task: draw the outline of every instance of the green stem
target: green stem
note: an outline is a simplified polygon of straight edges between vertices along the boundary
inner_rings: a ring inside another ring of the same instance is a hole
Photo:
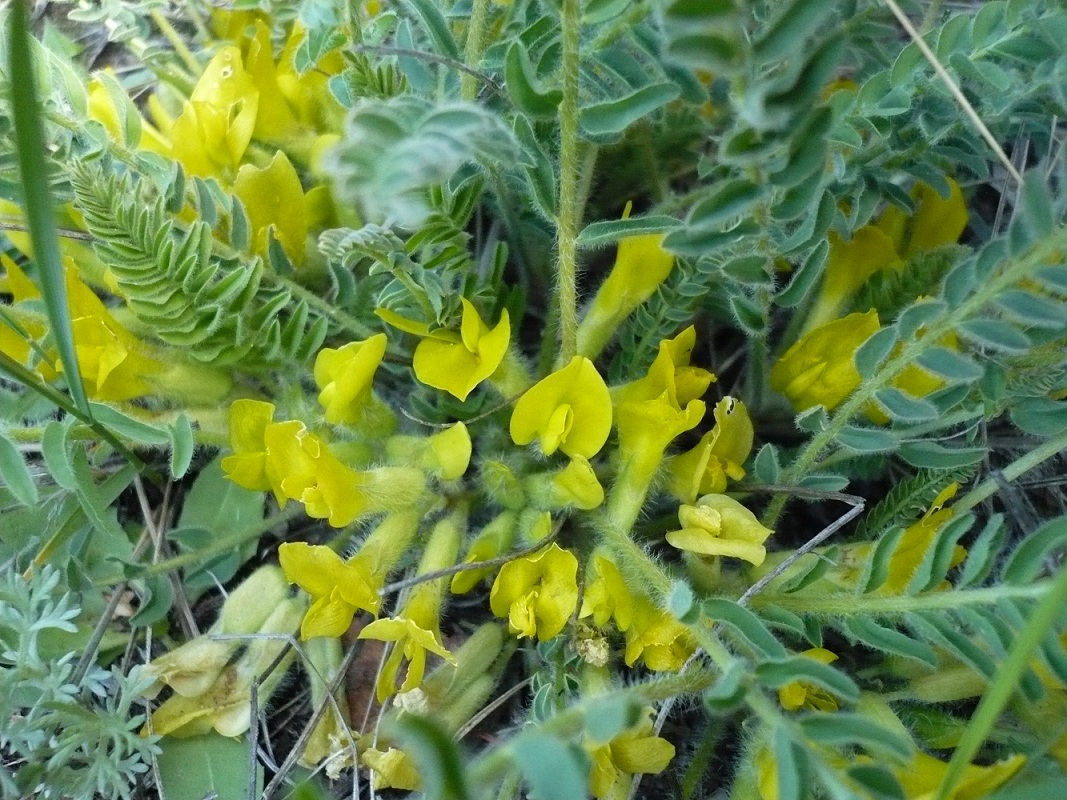
[[[1044,239],[1028,253],[979,285],[972,295],[964,300],[944,316],[928,325],[921,339],[915,338],[903,343],[896,355],[891,357],[842,404],[825,429],[812,438],[783,476],[782,484],[795,484],[815,465],[825,450],[831,446],[845,426],[862,413],[877,391],[885,387],[914,362],[924,351],[938,342],[1013,284],[1025,277],[1032,270],[1054,258],[1067,243],[1067,227]],[[773,529],[789,497],[782,495],[771,500],[762,524]]]
[[[473,5],[467,31],[464,56],[465,64],[472,70],[476,70],[484,51],[484,43],[490,4],[490,0],[473,0]],[[478,81],[475,75],[465,71],[461,77],[461,96],[464,100],[473,101],[477,98],[478,88]]]
[[[560,149],[559,212],[557,224],[557,293],[559,305],[561,346],[557,364],[567,364],[577,351],[577,325],[576,244],[578,221],[577,217],[580,169],[578,119],[579,114],[578,95],[579,67],[580,0],[562,0],[562,99],[559,110],[561,141]]]
[[[889,615],[900,615],[912,612],[954,609],[970,605],[992,605],[1006,599],[1034,599],[1042,596],[1048,591],[1048,581],[1024,586],[998,586],[976,589],[933,592],[911,596],[858,595],[847,593],[827,595],[809,596],[799,593],[790,594],[766,593],[754,596],[750,605],[755,609],[773,607],[797,613],[827,616],[844,616],[864,614]]]
[[[1009,483],[1049,459],[1067,450],[1067,431],[1047,441],[1000,470],[1003,477]],[[999,491],[999,483],[991,476],[969,491],[966,495],[953,505],[954,512],[958,515],[976,506]]]

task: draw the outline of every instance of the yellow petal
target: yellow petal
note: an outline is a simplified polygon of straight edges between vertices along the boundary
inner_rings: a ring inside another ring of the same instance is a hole
[[[274,235],[291,261],[298,266],[304,261],[308,228],[308,216],[304,193],[299,176],[283,150],[278,150],[268,166],[260,167],[248,164],[241,167],[233,184],[233,193],[240,199],[248,217],[253,250],[266,257],[268,249],[268,231],[273,227]]]
[[[386,334],[377,334],[364,341],[352,342],[338,349],[325,348],[317,354],[314,369],[314,375],[317,386],[321,389],[318,400],[325,410],[325,420],[332,424],[350,424],[358,421],[372,394],[372,384],[375,373],[385,353],[387,342]]]
[[[338,637],[345,633],[351,625],[353,617],[357,609],[345,602],[339,597],[339,593],[335,590],[328,595],[322,597],[309,608],[302,621],[300,633],[302,641],[318,637]]]
[[[494,373],[502,362],[510,339],[510,325],[507,309],[503,310],[497,326],[490,331],[484,324],[473,307],[465,300],[461,341],[444,341],[434,338],[426,338],[417,346],[414,356],[413,365],[417,379],[427,385],[446,391],[464,401],[475,387]]]
[[[516,444],[525,445],[538,438],[547,455],[558,449],[572,457],[592,458],[606,443],[611,427],[611,398],[605,383],[590,360],[583,357],[575,357],[568,365],[546,377],[529,389],[517,402],[511,418],[510,427],[511,438]]]

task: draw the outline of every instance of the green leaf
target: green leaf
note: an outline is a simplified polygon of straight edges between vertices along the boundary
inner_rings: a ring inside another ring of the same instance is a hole
[[[734,179],[720,186],[708,197],[696,204],[690,212],[687,218],[689,224],[702,227],[709,227],[740,215],[760,199],[764,191],[762,187],[745,179]]]
[[[965,356],[943,347],[938,346],[924,350],[916,360],[921,367],[952,382],[966,382],[975,381],[983,375],[983,369]]]
[[[438,4],[429,0],[405,0],[405,2],[413,8],[422,21],[434,44],[438,53],[461,63],[463,58],[458,45],[450,30],[449,25]]]
[[[967,559],[962,566],[961,573],[955,585],[962,587],[978,583],[984,580],[991,571],[1000,555],[1005,532],[1005,528],[1003,524],[1004,516],[998,513],[993,515],[988,521],[982,531],[969,547]]]
[[[18,449],[4,434],[0,431],[0,480],[11,492],[15,499],[26,506],[34,506],[38,501],[39,497],[36,485],[25,461]]]
[[[1010,314],[1026,324],[1042,328],[1059,329],[1063,327],[1067,319],[1062,303],[1053,301],[1030,292],[1017,289],[1009,289],[997,295],[994,302]]]
[[[620,99],[589,105],[580,111],[580,125],[586,135],[592,137],[613,137],[619,134],[632,124],[677,97],[679,93],[678,87],[669,81],[645,86]]]
[[[603,220],[589,224],[580,232],[576,240],[577,247],[591,249],[607,246],[627,237],[654,234],[665,234],[679,227],[679,219],[666,215],[648,215],[616,220]]]
[[[1033,239],[1041,239],[1052,233],[1055,228],[1054,202],[1042,173],[1043,168],[1030,169],[1025,175],[1019,194],[1015,213],[1021,217],[1021,223],[1028,228]]]
[[[807,38],[822,26],[827,16],[833,12],[835,5],[818,0],[792,0],[781,10],[757,39],[754,45],[753,54],[756,59],[763,62],[781,59],[791,56],[802,48]]]
[[[933,650],[928,644],[916,640],[895,629],[882,626],[869,617],[856,615],[847,618],[843,625],[846,632],[855,639],[873,649],[902,656],[932,666],[936,666],[937,658]]]
[[[539,800],[554,800],[558,798],[586,798],[588,766],[580,762],[575,751],[556,738],[536,730],[529,730],[515,737],[510,747],[514,760],[530,788],[530,797]]]
[[[451,735],[442,728],[440,724],[431,718],[414,714],[404,714],[388,726],[417,764],[419,773],[423,780],[425,796],[431,800],[468,800],[471,796],[467,786],[461,754]]]
[[[772,688],[778,688],[794,681],[802,681],[815,684],[848,702],[855,702],[859,697],[859,689],[853,680],[842,672],[832,667],[805,656],[797,655],[788,658],[764,661],[755,666],[755,676],[761,683]]]
[[[68,418],[64,422],[54,421],[48,423],[45,427],[42,439],[42,454],[49,472],[60,487],[69,491],[75,490],[77,486],[77,479],[73,470],[70,453],[67,442],[67,437],[74,419]]]
[[[865,748],[873,754],[885,756],[899,763],[906,763],[913,755],[913,745],[904,737],[894,731],[879,724],[869,717],[861,714],[841,711],[832,713],[814,713],[806,716],[799,720],[799,724],[807,737],[816,743],[837,747],[849,744],[856,744]]]
[[[906,623],[918,635],[946,649],[977,672],[981,677],[990,678],[997,672],[997,663],[968,636],[961,632],[957,622],[939,613],[910,613],[905,616]]]
[[[778,800],[800,800],[804,795],[804,788],[805,782],[801,774],[801,766],[798,762],[798,752],[785,725],[779,725],[775,727],[773,738],[773,749],[777,768]]]
[[[246,737],[230,738],[212,732],[191,738],[163,737],[157,743],[160,749],[158,761],[161,784],[167,800],[199,800],[211,796],[222,798],[245,798],[249,789],[249,742]],[[256,776],[257,797],[262,791],[262,776]]]
[[[1016,327],[1001,320],[988,318],[980,318],[966,321],[957,329],[962,335],[979,345],[1010,353],[1020,353],[1026,351],[1032,346],[1031,339]]]
[[[118,435],[142,444],[153,446],[168,445],[171,441],[171,437],[166,430],[143,422],[121,412],[111,406],[95,402],[90,404],[93,414],[97,421]]]
[[[987,449],[982,447],[962,447],[952,448],[943,446],[932,441],[917,441],[902,444],[897,452],[907,463],[920,468],[946,470],[969,466],[980,462],[987,454]]]
[[[928,548],[909,583],[908,594],[932,590],[946,578],[955,552],[955,547],[960,538],[968,532],[974,524],[975,518],[973,514],[966,514],[953,518],[946,526],[939,531],[933,546]]]
[[[536,71],[521,40],[515,39],[508,48],[505,59],[504,75],[508,93],[518,109],[534,117],[545,118],[554,117],[562,98],[562,92],[558,89],[543,89],[537,80]]]
[[[1067,544],[1067,516],[1062,516],[1055,519],[1047,521],[1025,539],[1014,551],[1008,559],[1002,571],[1002,580],[1006,583],[1025,585],[1032,582],[1043,571],[1049,566],[1048,559]]]
[[[776,296],[774,301],[776,305],[786,308],[793,308],[800,304],[808,295],[812,287],[822,274],[829,248],[828,240],[822,240],[814,248],[795,271],[788,285]]]
[[[191,462],[195,447],[195,443],[191,423],[187,415],[182,412],[170,427],[171,450],[171,473],[174,478],[181,478],[187,472]]]
[[[897,341],[897,333],[895,328],[891,326],[879,329],[859,347],[854,359],[857,370],[863,379],[870,378],[884,362],[893,348]]]
[[[878,539],[870,557],[864,567],[864,575],[860,582],[863,593],[869,593],[874,591],[884,584],[888,577],[890,560],[904,532],[904,528],[898,526],[886,532]]]
[[[851,766],[848,770],[848,776],[865,789],[873,800],[906,800],[903,789],[894,775],[886,767],[876,764],[871,763]]]
[[[1061,401],[1056,401],[1046,397],[1021,398],[1011,409],[1010,414],[1013,423],[1024,432],[1034,435],[1047,437],[1056,435],[1067,429],[1067,402]]]
[[[666,599],[666,606],[669,613],[681,622],[688,624],[693,624],[699,619],[700,607],[696,602],[696,597],[691,587],[683,581],[675,579]]]
[[[703,701],[705,706],[712,715],[721,715],[730,713],[738,708],[744,700],[747,688],[747,666],[740,660],[733,660],[712,687],[705,691],[703,695]]]
[[[923,399],[914,397],[894,387],[888,387],[878,390],[875,394],[875,398],[889,416],[896,420],[909,423],[923,422],[939,418],[940,413],[934,405]]]
[[[155,575],[137,583],[144,584],[139,592],[140,602],[137,612],[130,618],[130,625],[136,627],[143,627],[150,626],[160,621],[169,613],[174,601],[174,587],[170,575]]]
[[[883,452],[895,450],[899,442],[889,431],[879,428],[867,428],[850,425],[845,425],[839,433],[836,439],[837,443],[853,451],[863,453]]]
[[[49,149],[45,138],[30,46],[26,3],[18,2],[10,6],[8,47],[10,63],[11,110],[14,121],[17,155],[26,215],[50,328],[73,400],[77,406],[87,417],[92,418],[75,351],[65,280],[54,216],[54,209],[44,155]]]
[[[781,659],[787,657],[788,651],[773,635],[753,612],[731,600],[723,598],[711,598],[702,603],[704,615],[710,619],[728,624],[739,633],[750,647],[767,657]]]
[[[769,443],[762,446],[755,457],[753,464],[753,476],[758,482],[766,484],[774,484],[778,482],[781,470],[776,448]]]
[[[602,698],[594,698],[589,705],[589,709],[585,715],[585,728],[590,738],[599,743],[606,743],[635,725],[641,720],[642,706],[632,698],[615,695],[609,695]]]

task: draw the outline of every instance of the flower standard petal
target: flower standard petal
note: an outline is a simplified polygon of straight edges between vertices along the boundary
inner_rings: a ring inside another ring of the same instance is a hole
[[[589,459],[601,450],[610,432],[612,417],[611,396],[603,379],[589,359],[577,355],[568,365],[544,378],[528,390],[517,402],[511,418],[510,427],[511,438],[516,444],[527,445],[537,438],[545,455],[551,455],[558,449],[570,456],[581,456]]]
[[[493,374],[504,359],[510,339],[510,324],[507,309],[503,310],[497,326],[490,331],[471,304],[463,297],[463,313],[460,336],[453,334],[447,338],[424,338],[416,348],[413,363],[416,376],[422,383],[445,391],[464,401],[474,388]]]
[[[365,405],[371,396],[374,375],[385,353],[387,342],[386,334],[377,334],[364,341],[352,342],[338,349],[325,348],[317,355],[314,368],[315,381],[320,390],[318,401],[325,408],[325,420],[332,424],[348,424],[358,421]]]

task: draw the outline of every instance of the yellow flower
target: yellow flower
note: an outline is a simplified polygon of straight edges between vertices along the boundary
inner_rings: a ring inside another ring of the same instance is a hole
[[[838,707],[835,697],[830,693],[819,687],[812,684],[800,681],[794,681],[781,686],[778,691],[779,701],[783,708],[789,711],[804,709],[828,712],[836,711]],[[832,652],[823,648],[811,648],[799,654],[813,659],[823,664],[829,664],[837,660],[838,656]]]
[[[944,507],[949,500],[954,497],[958,489],[958,483],[952,482],[936,497],[921,519],[907,528],[894,549],[889,561],[887,580],[876,592],[883,594],[901,594],[905,592],[915,573],[928,551],[935,543],[939,532],[954,515],[954,510]],[[955,545],[950,565],[955,566],[961,562],[967,553],[961,545]],[[947,583],[937,588],[949,588]]]
[[[683,529],[666,533],[667,541],[676,548],[703,555],[725,556],[743,559],[757,566],[762,564],[766,556],[766,550],[762,543],[774,532],[761,525],[750,511],[738,502],[722,494],[709,494],[700,498],[695,506],[684,504],[679,508],[679,520]]]
[[[169,157],[171,151],[171,145],[159,131],[142,118],[134,104],[115,80],[112,71],[108,69],[92,78],[88,85],[88,117],[102,124],[110,137],[116,142]],[[124,107],[120,113],[117,103],[121,103]],[[135,114],[136,120],[131,119]]]
[[[534,555],[512,561],[502,567],[493,585],[490,596],[490,606],[495,616],[508,618],[510,631],[520,637],[536,637],[542,641],[551,639],[562,631],[573,612],[578,601],[577,574],[578,563],[574,554],[554,544]]]
[[[633,617],[634,599],[626,582],[613,561],[603,553],[596,553],[591,560],[579,615],[583,619],[592,615],[595,626],[602,628],[613,618],[619,632],[624,632],[630,627]]]
[[[255,491],[271,490],[280,504],[286,501],[281,489],[280,478],[273,471],[267,453],[265,441],[265,430],[272,422],[276,407],[271,403],[247,399],[238,399],[231,404],[229,411],[229,430],[230,444],[233,454],[224,458],[221,465],[228,478],[240,486]]]
[[[739,480],[746,476],[742,466],[752,450],[754,430],[746,408],[742,402],[731,397],[727,397],[717,403],[714,409],[715,427],[701,438],[700,442],[692,449],[672,459],[669,466],[671,491],[684,502],[692,503],[699,494],[721,493],[726,490],[728,479]]]
[[[967,208],[958,184],[949,177],[950,197],[943,200],[933,188],[922,182],[916,183],[911,193],[916,205],[915,215],[909,216],[896,206],[889,206],[876,224],[867,225],[855,231],[850,241],[844,241],[834,231],[828,235],[829,249],[823,281],[818,300],[806,319],[804,329],[805,334],[835,318],[868,280],[879,271],[903,269],[906,261],[918,253],[956,242],[967,225]]]
[[[872,309],[865,313],[854,313],[816,328],[802,338],[786,351],[771,368],[770,379],[772,388],[786,396],[798,412],[820,404],[830,412],[846,399],[861,384],[861,377],[854,363],[855,354],[859,347],[879,329],[878,313]]]
[[[1026,756],[1016,754],[988,766],[969,764],[965,767],[962,776],[945,800],[979,800],[990,795],[1019,771],[1026,762]],[[948,763],[920,751],[908,765],[893,770],[905,793],[907,800],[934,800],[938,795],[938,790],[948,769]]]
[[[324,348],[317,355],[314,367],[315,381],[320,390],[318,400],[325,410],[325,420],[332,424],[352,424],[359,420],[366,405],[372,397],[372,386],[375,373],[385,353],[387,342],[386,334],[377,334],[364,341],[352,342],[338,349]]]
[[[76,269],[68,258],[66,266],[66,283],[75,349],[81,376],[88,394],[95,399],[109,401],[122,401],[152,393],[155,388],[155,378],[165,370],[166,365],[148,355],[148,348],[118,323],[97,296],[78,276]],[[62,372],[62,365],[58,358],[49,366],[57,373]]]
[[[170,131],[173,157],[180,162],[190,174],[205,177],[229,178],[238,166],[253,135],[259,104],[259,93],[251,76],[245,71],[238,47],[223,47],[209,63]]]
[[[311,595],[312,603],[301,623],[301,639],[305,640],[320,636],[339,637],[350,627],[353,617],[361,608],[377,615],[380,601],[378,593],[384,576],[371,575],[357,558],[345,562],[329,547],[297,543],[282,543],[279,549],[279,561],[287,579]]]
[[[406,753],[395,748],[389,748],[383,752],[374,748],[368,748],[360,754],[364,764],[370,769],[372,786],[376,790],[392,788],[408,791],[419,791],[422,786],[421,777],[416,767]]]
[[[674,264],[674,256],[662,248],[663,235],[650,234],[623,238],[619,243],[615,262],[611,272],[598,290],[579,326],[577,352],[581,355],[594,360],[624,319],[652,295],[668,276]],[[628,218],[631,204],[627,203],[623,218]]]
[[[287,143],[302,132],[302,128],[281,88],[279,80],[279,66],[286,70],[284,57],[277,66],[274,59],[270,27],[264,19],[255,19],[254,36],[248,40],[243,60],[247,71],[259,94],[259,105],[255,123],[254,134],[257,139],[278,144]]]
[[[613,391],[613,398],[616,405],[633,402],[656,400],[666,392],[670,403],[677,408],[685,407],[692,401],[703,396],[710,384],[716,380],[713,374],[701,368],[689,366],[696,339],[695,327],[690,326],[671,339],[661,341],[657,355],[645,376]]]
[[[658,774],[666,768],[675,755],[675,748],[670,742],[653,734],[654,729],[650,710],[642,716],[641,722],[620,734],[609,742],[589,749],[592,763],[589,781],[590,792],[598,800],[611,796],[616,786],[625,781],[625,776],[636,774]]]
[[[598,453],[604,445],[610,432],[612,415],[611,398],[603,379],[589,359],[577,356],[568,365],[544,378],[528,390],[517,402],[511,417],[510,430],[512,440],[519,445],[527,445],[537,437],[544,455],[551,455],[559,450],[571,457],[580,456],[589,459]]]
[[[283,151],[278,150],[268,166],[262,167],[246,164],[240,168],[233,185],[233,194],[241,201],[248,218],[252,250],[265,258],[268,254],[268,234],[270,230],[294,265],[300,266],[304,261],[309,222],[309,215],[304,191],[298,174]]]
[[[390,654],[383,666],[376,685],[377,698],[380,703],[396,692],[396,681],[402,663],[407,662],[406,676],[399,691],[408,692],[420,685],[424,675],[428,651],[454,664],[454,658],[439,640],[439,634],[422,627],[413,620],[403,617],[373,621],[359,633],[359,639],[373,639],[386,642],[395,642]]]
[[[639,595],[634,600],[632,623],[626,631],[625,663],[631,667],[640,657],[649,670],[677,672],[696,649],[696,644],[687,627],[666,612],[656,607],[649,598]]]
[[[463,309],[460,334],[449,331],[436,332],[421,341],[415,350],[413,364],[416,376],[422,383],[445,391],[464,401],[474,388],[494,373],[504,359],[510,339],[510,325],[507,309],[503,310],[497,326],[490,330],[471,303],[462,297]]]
[[[911,218],[898,207],[890,205],[880,217],[878,225],[892,240],[898,254],[905,259],[940,246],[956,243],[966,227],[968,219],[967,207],[960,188],[956,181],[951,178],[946,178],[951,193],[947,199],[942,198],[934,188],[923,182],[916,183],[910,193],[917,209]]]
[[[0,290],[12,295],[13,305],[39,298],[40,294],[35,285],[8,255],[0,253],[0,262],[5,270],[4,280],[0,285]],[[31,342],[7,324],[6,318],[0,318],[0,351],[21,364],[26,364],[31,350]],[[5,316],[11,318],[20,325],[25,333],[33,340],[39,339],[48,331],[46,326],[42,321],[24,317],[10,306],[5,306]]]

